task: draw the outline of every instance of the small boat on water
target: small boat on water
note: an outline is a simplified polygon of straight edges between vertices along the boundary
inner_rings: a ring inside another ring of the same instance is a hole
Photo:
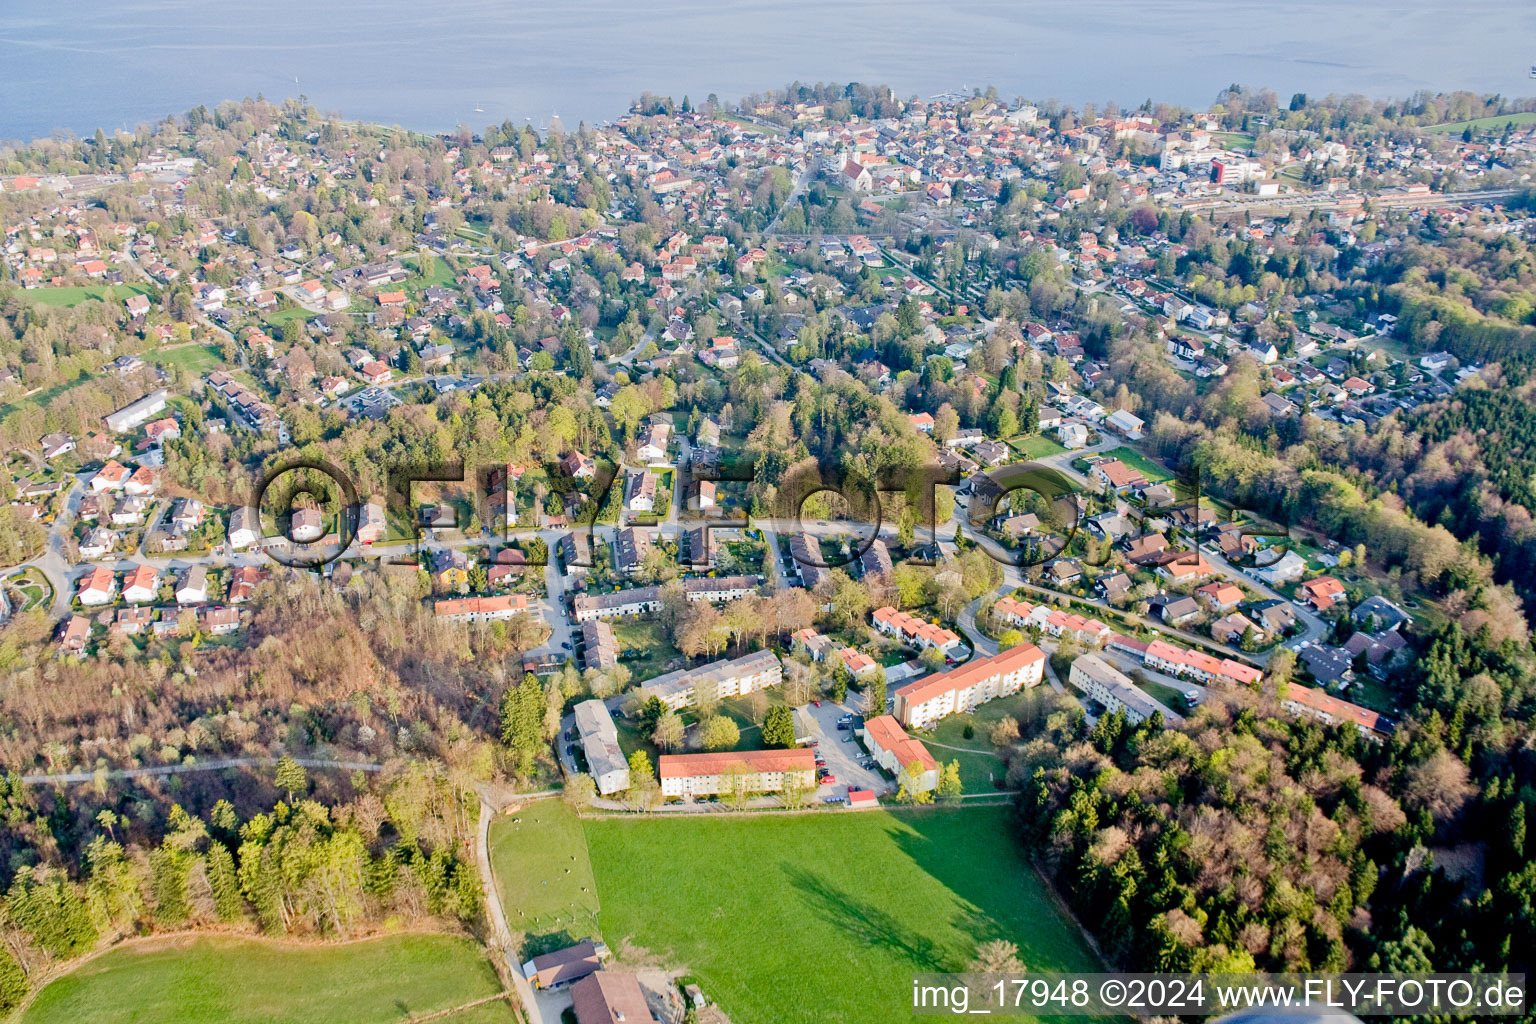
[[[1529,74],[1530,78],[1536,79],[1536,65],[1532,65]]]

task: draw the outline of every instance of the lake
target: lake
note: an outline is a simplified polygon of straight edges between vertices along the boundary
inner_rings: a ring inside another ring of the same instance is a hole
[[[473,0],[444,4],[382,0],[266,0],[236,4],[213,0],[4,0],[0,29],[0,139],[127,127],[206,103],[261,94],[272,100],[301,93],[323,110],[425,130],[525,120],[544,126],[556,113],[566,126],[620,117],[643,90],[701,101],[711,92],[726,100],[801,80],[891,84],[901,98],[993,84],[1005,98],[1136,105],[1146,98],[1204,107],[1232,81],[1271,88],[1279,94],[1357,92],[1380,98],[1459,88],[1516,96],[1536,93],[1527,71],[1536,60],[1536,5],[1527,0],[1488,0],[1471,6],[1427,0],[1077,0],[959,0],[782,0],[778,3],[684,0],[648,4],[610,0]]]

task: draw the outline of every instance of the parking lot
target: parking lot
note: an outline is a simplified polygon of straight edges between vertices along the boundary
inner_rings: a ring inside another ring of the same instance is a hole
[[[804,710],[815,727],[813,738],[818,741],[817,751],[825,758],[828,768],[837,781],[834,785],[819,787],[817,794],[818,800],[830,797],[845,797],[849,789],[868,789],[883,795],[895,785],[877,767],[865,768],[858,763],[865,755],[862,747],[854,737],[852,728],[843,730],[838,729],[839,719],[854,714],[854,726],[861,720],[850,707],[823,699],[819,708],[812,704],[805,706]]]

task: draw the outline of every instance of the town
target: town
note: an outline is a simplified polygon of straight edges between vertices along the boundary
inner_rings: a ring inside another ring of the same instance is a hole
[[[1524,841],[1480,829],[1530,804],[1529,767],[1510,754],[1529,733],[1530,419],[1536,112],[1464,93],[1386,104],[1230,89],[1208,109],[1066,107],[976,92],[902,101],[885,88],[799,85],[727,103],[645,95],[616,122],[540,131],[508,124],[435,136],[337,120],[297,101],[225,103],[129,133],[35,143],[0,162],[0,424],[7,735],[3,755],[15,787],[95,783],[105,842],[176,830],[149,858],[159,930],[207,918],[338,937],[398,913],[480,920],[521,1020],[800,1020],[712,956],[725,932],[659,933],[614,907],[643,899],[647,881],[604,863],[651,863],[634,821],[728,829],[759,820],[814,844],[885,821],[987,821],[980,854],[1035,858],[1098,942],[1051,918],[1061,963],[1192,970],[1335,970],[1402,957],[1428,926],[1381,923],[1410,900],[1447,902],[1469,872],[1529,870]],[[357,808],[313,828],[329,837],[362,820],[356,876],[417,872],[424,896],[393,882],[339,906],[309,895],[270,909],[250,867],[309,789]],[[278,775],[218,822],[211,772],[270,764]],[[1132,892],[1157,858],[1179,858],[1182,884],[1221,910]],[[176,811],[101,795],[115,776],[166,783]],[[945,970],[1013,970],[1021,946],[1008,940],[945,962]],[[1267,827],[1236,811],[1228,772],[1275,804]],[[835,1019],[883,1019],[853,995],[816,987]],[[92,925],[103,936],[140,918],[130,901]],[[227,901],[217,883],[229,840],[240,861]],[[65,884],[13,851],[32,885]]]

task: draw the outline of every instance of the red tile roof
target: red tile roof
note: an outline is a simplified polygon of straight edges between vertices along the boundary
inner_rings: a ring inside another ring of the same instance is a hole
[[[660,755],[659,760],[659,774],[661,778],[684,778],[719,775],[733,768],[742,767],[753,773],[797,771],[815,771],[815,752],[808,747],[784,750],[732,751],[675,755]]]
[[[882,715],[866,721],[864,726],[870,743],[892,753],[903,768],[917,761],[925,770],[937,770],[937,762],[921,742],[910,737],[892,715]]]
[[[1045,660],[1045,654],[1032,644],[1024,643],[991,657],[977,658],[952,671],[932,674],[897,690],[897,695],[913,706],[920,705],[947,691],[965,689],[995,675],[999,675],[1022,668],[1035,662]]]

